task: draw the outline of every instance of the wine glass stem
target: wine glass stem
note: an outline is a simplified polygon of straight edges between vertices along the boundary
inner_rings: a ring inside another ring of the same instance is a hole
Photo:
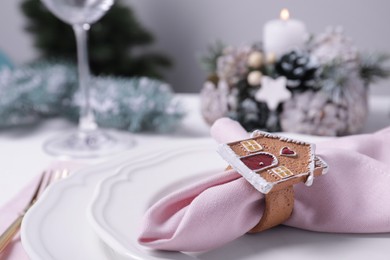
[[[87,36],[87,34],[90,28],[90,24],[74,24],[73,29],[75,34],[77,46],[78,69],[79,79],[79,87],[82,94],[82,102],[80,111],[79,126],[79,132],[85,132],[92,131],[97,129],[97,123],[96,125],[94,114],[91,107],[90,101],[90,74],[88,62]]]

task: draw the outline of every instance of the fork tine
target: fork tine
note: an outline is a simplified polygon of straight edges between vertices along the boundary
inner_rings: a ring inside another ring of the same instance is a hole
[[[65,169],[62,171],[61,178],[62,179],[63,179],[69,176],[69,171]]]
[[[66,169],[63,170],[58,170],[50,171],[50,174],[48,178],[46,178],[46,183],[43,189],[41,190],[44,190],[52,183],[57,181],[61,179],[63,179],[67,177],[67,174],[63,174],[68,172],[67,171]]]
[[[66,178],[68,176],[67,172],[69,172],[65,169],[63,170],[56,170],[54,173],[54,177],[53,175],[52,181],[56,181]]]
[[[39,194],[40,194],[44,191],[45,191],[48,186],[54,181],[53,173],[54,172],[50,171],[48,172],[47,173],[48,177],[45,178],[45,183]]]
[[[56,171],[54,178],[54,180],[59,180],[60,179],[62,175],[62,171],[61,170],[57,170],[59,171]]]
[[[44,182],[46,178],[46,172],[43,172],[41,175],[40,179],[38,183],[30,200],[25,209],[26,210],[31,206],[38,197],[40,191],[43,186]]]

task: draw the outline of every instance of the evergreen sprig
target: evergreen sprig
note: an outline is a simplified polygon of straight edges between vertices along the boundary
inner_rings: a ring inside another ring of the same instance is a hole
[[[219,57],[223,55],[223,50],[224,50],[226,46],[223,42],[219,41],[216,41],[216,42],[208,46],[208,49],[206,54],[200,58],[200,64],[204,70],[211,74],[215,74],[217,69],[217,61]]]
[[[77,88],[77,69],[73,64],[44,61],[11,69],[5,67],[0,70],[0,91],[2,95],[0,102],[0,130],[7,127],[18,126],[35,123],[43,119],[56,116],[60,116],[77,122],[79,118],[79,110],[83,103],[82,91]],[[176,101],[170,87],[163,82],[144,77],[140,78],[135,77],[130,78],[107,76],[91,77],[92,87],[90,94],[90,103],[94,111],[98,125],[103,127],[121,129],[134,132],[139,131],[171,131],[184,115],[184,110],[180,102]]]
[[[361,55],[360,60],[360,76],[364,81],[366,85],[377,82],[378,80],[383,79],[390,77],[390,55],[386,53],[367,53]]]

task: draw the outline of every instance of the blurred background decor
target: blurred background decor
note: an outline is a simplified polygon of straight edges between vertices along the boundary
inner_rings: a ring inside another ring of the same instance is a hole
[[[262,25],[272,18],[277,17],[282,8],[289,8],[292,17],[297,17],[306,23],[309,32],[319,34],[328,26],[342,25],[345,30],[360,50],[368,51],[373,50],[380,50],[390,53],[390,35],[388,31],[390,2],[385,0],[365,0],[357,1],[351,0],[337,1],[321,0],[310,2],[305,0],[283,1],[267,1],[247,0],[244,5],[241,1],[207,0],[194,1],[166,0],[162,1],[148,0],[136,1],[130,0],[122,1],[122,4],[130,7],[141,25],[153,34],[155,41],[151,44],[136,47],[137,51],[140,47],[146,51],[161,52],[167,55],[175,63],[170,69],[161,69],[164,78],[176,92],[184,93],[198,93],[206,77],[206,72],[199,67],[199,58],[210,43],[216,39],[234,46],[238,46],[242,44],[257,42],[262,39]],[[12,1],[2,1],[0,13],[5,22],[0,24],[0,49],[10,57],[14,63],[19,65],[34,60],[40,56],[39,50],[34,47],[35,42],[31,34],[24,30],[29,20],[21,10],[20,5],[27,0],[16,0]],[[370,91],[372,95],[390,96],[390,79],[374,84]]]
[[[154,36],[149,32],[138,22],[134,13],[128,5],[124,5],[121,1],[115,1],[115,3],[102,19],[95,23],[90,29],[88,42],[90,66],[92,73],[96,75],[141,76],[156,78],[162,78],[162,70],[171,66],[172,62],[167,56],[159,52],[153,51],[139,50],[143,47],[146,47],[154,42]],[[37,49],[39,53],[38,59],[52,59],[52,58],[76,61],[76,47],[74,34],[71,27],[57,18],[45,8],[40,0],[23,0],[21,7],[22,11],[27,19],[27,26],[24,28],[30,33],[33,38],[34,45]]]
[[[77,87],[77,75],[75,66],[71,63],[51,62],[46,61],[18,67],[13,69],[6,67],[0,68],[0,90],[2,94],[0,101],[0,128],[15,126],[21,126],[38,122],[43,119],[58,116],[64,117],[76,122],[78,120],[81,96]],[[92,77],[93,90],[91,88],[91,104],[95,112],[97,123],[103,127],[120,129],[134,132],[141,131],[167,131],[173,128],[180,120],[184,114],[181,104],[173,98],[173,93],[170,87],[164,82],[144,77],[127,78],[110,76]]]
[[[390,76],[389,55],[381,53],[367,53],[359,52],[351,40],[346,36],[341,28],[329,28],[323,33],[309,37],[302,22],[294,20],[289,29],[280,21],[271,21],[264,26],[264,44],[243,45],[238,47],[225,45],[219,42],[210,48],[208,54],[203,57],[202,62],[203,67],[208,71],[209,76],[201,92],[202,113],[206,121],[210,124],[222,116],[228,116],[239,121],[249,131],[256,129],[262,129],[268,131],[284,131],[318,135],[335,136],[358,133],[365,123],[367,112],[367,103],[368,87],[372,83]],[[278,32],[284,41],[277,41]],[[275,33],[269,33],[269,29]],[[289,45],[289,41],[295,43]]]
[[[157,51],[147,51],[146,47],[154,42],[154,37],[137,20],[131,8],[120,1],[116,2],[103,18],[94,24],[90,29],[88,46],[91,69],[94,75],[91,80],[91,103],[98,125],[102,127],[121,129],[133,132],[146,131],[154,131],[165,132],[171,130],[180,120],[184,115],[182,104],[175,99],[172,88],[161,80],[163,69],[171,67],[171,60],[165,55]],[[24,65],[14,66],[8,57],[0,51],[0,90],[2,94],[0,101],[0,128],[16,126],[21,126],[38,122],[43,119],[58,116],[67,118],[74,122],[78,120],[80,108],[83,104],[80,92],[77,87],[78,81],[76,67],[76,45],[74,33],[69,25],[58,19],[44,6],[40,0],[21,0],[21,9],[27,20],[25,28],[33,38],[33,42],[39,54],[36,58]]]
[[[13,65],[10,60],[8,56],[6,55],[0,50],[0,69],[4,67],[8,68],[12,68],[13,66]]]

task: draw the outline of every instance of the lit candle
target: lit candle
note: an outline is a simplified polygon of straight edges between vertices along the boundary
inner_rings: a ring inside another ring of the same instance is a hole
[[[280,19],[272,20],[267,22],[264,26],[263,31],[263,35],[264,51],[267,53],[274,53],[278,58],[282,55],[294,49],[299,49],[303,47],[305,43],[308,38],[308,35],[305,24],[301,21],[294,19],[289,19],[289,12],[287,9],[283,9],[280,14]]]

